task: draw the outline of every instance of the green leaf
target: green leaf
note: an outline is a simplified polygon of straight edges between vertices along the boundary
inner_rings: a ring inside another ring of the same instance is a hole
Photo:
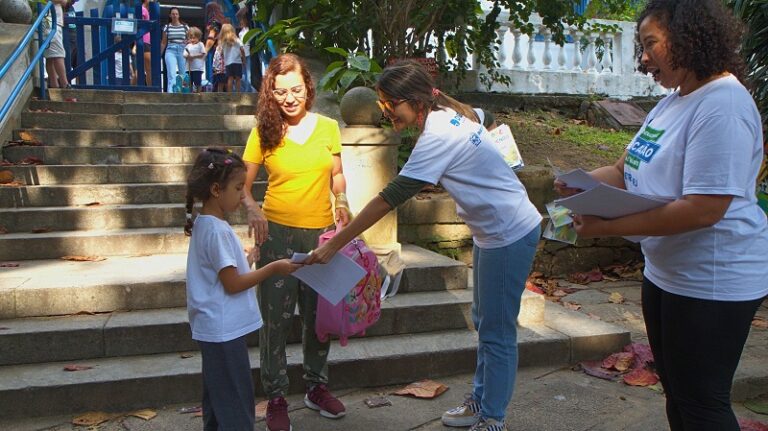
[[[327,91],[332,91],[335,89],[335,85],[334,78],[340,76],[340,72],[345,69],[341,67],[337,67],[337,68],[333,70],[328,72],[322,77],[318,83],[318,87]],[[335,80],[338,81],[338,79]]]
[[[353,70],[345,70],[338,83],[340,88],[345,91],[358,77],[360,74],[360,72]]]
[[[338,60],[340,61],[336,61],[329,64],[325,71],[325,73],[327,73],[334,69],[340,68],[345,66],[346,62],[342,60]]]
[[[325,50],[333,54],[336,54],[346,58],[348,53],[347,52],[347,51],[341,48],[335,47],[326,47]]]
[[[349,63],[351,67],[362,71],[366,72],[370,71],[371,67],[371,60],[367,56],[361,55],[358,55],[349,57]]]

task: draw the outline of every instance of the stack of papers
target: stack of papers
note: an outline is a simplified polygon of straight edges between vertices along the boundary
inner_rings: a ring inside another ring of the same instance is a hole
[[[366,274],[366,270],[349,257],[337,252],[328,264],[316,264],[303,266],[291,274],[308,285],[331,304],[336,305],[349,293]],[[304,262],[308,258],[308,253],[294,253],[291,260],[296,263]]]

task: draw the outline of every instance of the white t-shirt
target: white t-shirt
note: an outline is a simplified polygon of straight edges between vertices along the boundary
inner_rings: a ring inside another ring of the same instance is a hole
[[[242,64],[242,60],[240,54],[240,48],[244,46],[239,39],[235,39],[235,43],[228,44],[220,42],[223,50],[223,56],[225,65],[228,66],[232,64]]]
[[[646,259],[644,275],[662,289],[674,294],[707,300],[742,301],[757,299],[768,294],[768,227],[766,216],[758,206],[755,193],[755,183],[762,157],[762,132],[761,119],[751,96],[735,77],[729,76],[712,81],[684,97],[675,92],[664,99],[649,113],[643,126],[628,147],[628,154],[624,167],[626,188],[631,192],[676,199],[689,194],[730,195],[734,197],[722,220],[711,227],[669,236],[647,237],[640,242]]]
[[[250,29],[247,27],[243,27],[238,34],[238,37],[242,43],[245,35]],[[245,52],[246,58],[251,56],[250,55],[250,50],[248,46],[244,46],[245,48]]]
[[[204,71],[205,67],[205,57],[189,58],[190,56],[200,55],[205,53],[205,46],[202,42],[194,43],[190,43],[185,46],[184,56],[187,60],[189,70],[194,71]]]
[[[193,340],[208,342],[224,342],[232,340],[259,329],[263,325],[254,289],[249,289],[232,295],[225,291],[218,275],[221,270],[229,266],[236,267],[239,274],[247,273],[250,269],[239,239],[228,223],[214,216],[200,215],[195,220],[188,253],[187,266],[187,305]]]
[[[478,247],[487,249],[506,246],[524,237],[541,222],[541,215],[529,200],[525,188],[504,160],[501,154],[492,142],[486,129],[480,124],[472,122],[449,108],[431,112],[427,117],[424,130],[419,137],[411,155],[399,175],[435,184],[440,182],[457,203],[457,212],[468,226]]]

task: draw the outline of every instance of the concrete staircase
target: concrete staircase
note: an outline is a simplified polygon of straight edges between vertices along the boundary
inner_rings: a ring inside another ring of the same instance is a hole
[[[6,418],[74,413],[89,410],[124,410],[200,400],[200,359],[188,327],[185,305],[185,268],[188,240],[183,234],[184,180],[194,156],[207,145],[224,145],[241,152],[253,122],[255,96],[219,94],[187,95],[51,90],[52,102],[31,101],[15,137],[36,140],[44,145],[5,147],[2,156],[13,163],[34,155],[46,164],[8,167],[25,186],[0,188],[0,225],[9,232],[0,236],[0,262],[19,262],[19,267],[0,267],[0,415]],[[469,270],[464,264],[407,244],[402,254],[407,266],[398,295],[385,302],[381,321],[369,330],[366,337],[352,340],[348,347],[333,346],[330,357],[331,383],[335,388],[385,385],[472,371],[477,335],[471,330]],[[564,365],[617,350],[630,339],[626,331],[546,303],[542,297],[525,292],[520,320],[520,365]],[[289,348],[289,373],[293,391],[302,391],[299,322],[296,318]],[[252,367],[258,384],[259,355],[255,333],[250,338]],[[95,262],[73,262],[59,259],[64,255],[101,256],[108,259]],[[230,221],[246,242],[243,214],[236,214]],[[74,363],[94,368],[75,372],[64,371],[64,366]],[[265,185],[262,175],[256,193],[263,197]]]

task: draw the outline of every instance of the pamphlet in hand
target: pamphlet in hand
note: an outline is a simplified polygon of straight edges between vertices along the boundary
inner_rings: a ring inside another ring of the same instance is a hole
[[[328,264],[316,264],[303,266],[291,274],[308,285],[320,295],[334,305],[338,304],[366,274],[366,270],[359,265],[355,261],[340,253],[336,253]],[[291,260],[296,263],[304,262],[310,254],[294,253]]]
[[[542,235],[548,239],[563,242],[570,244],[574,244],[577,239],[577,234],[573,227],[573,220],[570,215],[570,210],[553,202],[546,204],[546,206],[550,219]]]
[[[497,148],[499,149],[508,165],[515,171],[521,169],[524,165],[524,163],[516,143],[509,126],[505,124],[502,124],[489,132],[492,139]]]

